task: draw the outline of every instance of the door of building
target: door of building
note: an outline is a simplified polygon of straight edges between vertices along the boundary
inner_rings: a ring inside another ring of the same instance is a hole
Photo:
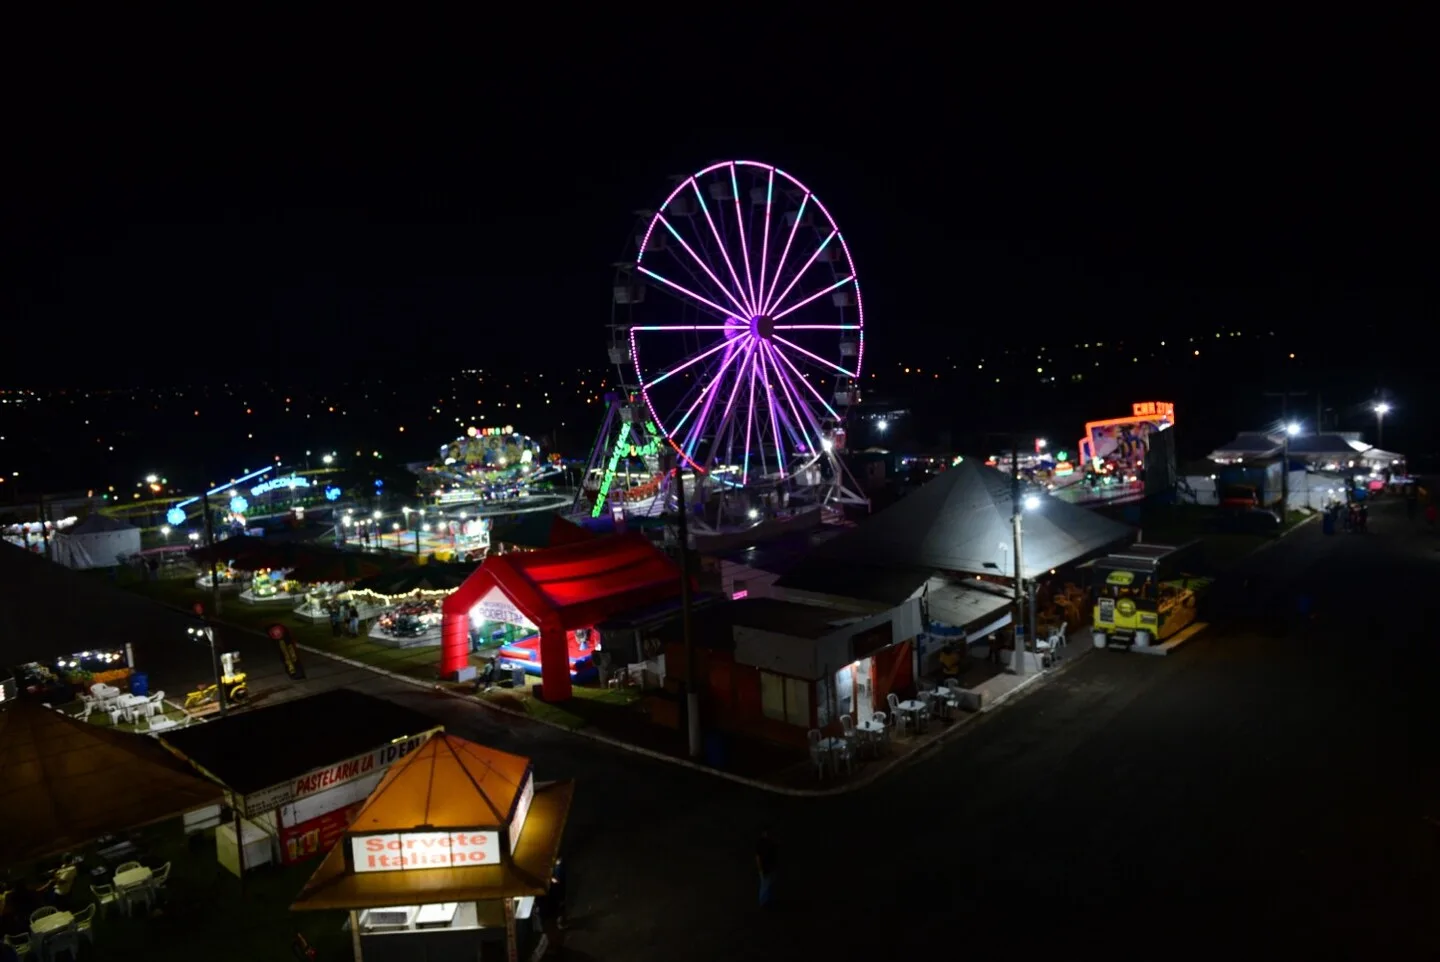
[[[855,719],[857,724],[869,721],[874,711],[873,659],[865,658],[857,662],[854,667]]]

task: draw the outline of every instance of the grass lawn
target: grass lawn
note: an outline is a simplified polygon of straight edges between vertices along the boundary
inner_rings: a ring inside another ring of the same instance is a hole
[[[269,625],[280,623],[288,627],[295,642],[363,663],[429,682],[437,681],[438,648],[434,646],[404,649],[381,645],[364,637],[354,638],[334,636],[328,623],[316,624],[297,618],[287,607],[252,605],[242,602],[231,592],[222,598],[221,612],[213,621],[262,633]],[[208,611],[212,606],[210,592],[196,587],[192,579],[166,579],[152,582],[131,578],[121,580],[121,586],[166,604],[189,610],[196,601],[204,602]]]

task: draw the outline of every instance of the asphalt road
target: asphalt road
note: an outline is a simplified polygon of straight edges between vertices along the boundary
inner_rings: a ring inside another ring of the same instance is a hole
[[[454,733],[535,758],[540,776],[580,781],[567,839],[572,919],[564,956],[577,959],[892,958],[1003,952],[1190,957],[1224,951],[1249,957],[1416,958],[1440,956],[1434,917],[1440,833],[1425,818],[1440,818],[1435,639],[1440,540],[1407,520],[1400,504],[1375,508],[1369,534],[1327,537],[1312,523],[1251,558],[1219,599],[1213,628],[1167,658],[1095,651],[1006,709],[990,714],[938,752],[864,790],[831,799],[797,799],[764,793],[504,716],[357,669],[309,658],[311,681],[272,698],[345,683],[431,712]],[[752,847],[760,827],[769,825],[782,847],[776,906],[766,913],[756,909]],[[1293,617],[1302,591],[1314,599],[1314,621]]]

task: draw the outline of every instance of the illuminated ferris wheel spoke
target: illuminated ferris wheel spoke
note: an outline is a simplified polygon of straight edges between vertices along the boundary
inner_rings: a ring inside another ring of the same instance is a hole
[[[780,305],[803,276],[825,250],[839,232],[832,229],[830,233],[794,276],[779,296],[771,299],[766,305],[765,313],[770,314],[772,318],[776,317],[774,309]]]
[[[817,452],[821,448],[811,437],[805,426],[807,419],[817,438],[823,438],[824,432],[808,406],[798,403],[797,394],[790,383],[790,379],[775,359],[775,351],[770,349],[770,360],[776,371],[781,388],[795,418],[795,426],[804,437],[806,450]],[[806,417],[802,417],[801,410],[805,412]]]
[[[763,355],[763,351],[753,351],[749,375],[749,401],[746,412],[746,423],[744,449],[744,457],[742,469],[742,484],[748,483],[750,454],[751,446],[750,442],[755,408],[755,393],[756,371],[758,359]]]
[[[770,233],[772,204],[774,180],[774,168],[768,171],[762,239],[762,255],[760,264],[758,286],[758,298],[752,298],[753,302],[761,305],[763,314],[763,307],[765,300],[765,279],[768,256],[768,244]]]
[[[772,319],[777,320],[829,293],[853,281],[854,277],[850,275],[815,293],[782,311],[772,314]]]
[[[733,316],[731,311],[672,281],[647,268],[637,265],[636,270],[644,275],[669,287],[699,304],[704,305],[717,312],[722,319],[727,319]]]
[[[775,443],[779,473],[783,477],[785,473],[784,444],[780,432],[780,420],[777,410],[775,394],[770,375],[770,363],[767,362],[768,346],[762,342],[760,350],[760,358],[766,390],[768,406],[771,418],[773,435]]]
[[[810,199],[808,191],[803,197],[798,211],[793,221],[780,257],[776,264],[775,271],[771,281],[769,289],[762,303],[762,314],[772,302],[775,288],[778,284],[782,271],[795,237],[796,232],[803,218],[806,207]]]
[[[735,325],[720,324],[718,325],[639,325],[632,328],[632,330],[653,332],[664,331],[675,331],[686,332],[720,330],[733,330]]]
[[[726,356],[694,401],[673,428],[673,433],[678,433],[685,423],[704,400],[707,395],[713,395],[713,387],[722,380],[726,369],[741,353],[737,350]]]
[[[736,222],[739,235],[749,297],[748,303],[755,305],[759,304],[756,295],[745,229],[745,218],[743,214],[736,172],[736,167],[733,161],[730,165],[730,179],[736,214]]]
[[[790,325],[775,325],[772,330],[779,331],[808,330],[859,330],[861,325],[847,324],[808,324]]]
[[[743,302],[745,290],[734,267],[725,242],[716,226],[698,183],[692,175],[690,182],[710,229],[735,285],[735,291]],[[747,316],[755,312],[749,302],[745,300],[746,308],[744,312]]]
[[[643,386],[648,389],[656,386],[678,373],[688,368],[702,360],[730,346],[730,341],[722,341],[714,346],[688,359],[679,365],[664,372]]]
[[[709,462],[713,463],[715,456],[718,452],[718,442],[725,433],[725,428],[731,424],[731,414],[738,391],[743,379],[745,367],[753,353],[755,340],[747,341],[744,358],[739,367],[722,415],[714,435],[717,443],[710,450]]]
[[[777,349],[774,354],[795,374],[795,379],[807,389],[830,415],[837,420],[841,420],[840,416],[819,393],[803,374],[785,354]]]
[[[748,309],[713,272],[708,265],[694,250],[662,213],[657,212],[655,216],[716,286],[734,306],[741,316],[748,316]]]
[[[686,457],[691,459],[697,446],[704,438],[706,429],[710,422],[709,418],[717,398],[721,392],[727,370],[736,358],[745,356],[742,348],[729,354],[707,386],[709,396],[702,406],[699,416],[693,423],[683,442]],[[670,433],[678,434],[678,429]]]
[[[823,365],[827,366],[848,377],[857,377],[855,373],[796,344],[785,338],[775,335],[772,340],[781,343]]]

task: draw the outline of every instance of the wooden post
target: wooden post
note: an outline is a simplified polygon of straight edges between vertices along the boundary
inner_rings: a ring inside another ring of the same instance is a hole
[[[519,962],[516,919],[515,910],[515,900],[511,898],[503,898],[503,904],[506,932],[507,954],[508,962]]]
[[[349,913],[353,957],[356,962],[362,962],[363,959],[361,937],[359,925],[359,911],[351,909]]]

